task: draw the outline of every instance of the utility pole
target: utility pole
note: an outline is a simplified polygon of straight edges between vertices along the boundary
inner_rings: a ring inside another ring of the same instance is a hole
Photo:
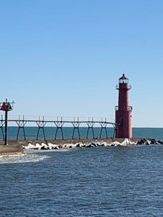
[[[8,112],[12,110],[13,110],[13,106],[14,102],[11,102],[11,103],[7,101],[7,98],[5,102],[1,102],[0,105],[0,110],[4,111],[5,113],[5,142],[4,140],[6,146],[7,144],[8,146]]]

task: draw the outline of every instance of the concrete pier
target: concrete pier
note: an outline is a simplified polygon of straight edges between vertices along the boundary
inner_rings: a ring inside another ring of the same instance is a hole
[[[3,155],[7,156],[6,155],[8,156],[13,155],[11,156],[15,155],[13,156],[17,155],[15,156],[19,155],[23,155],[23,147],[22,145],[17,143],[18,142],[12,142],[11,144],[5,145],[2,143],[2,140],[0,143],[0,156],[5,156]]]

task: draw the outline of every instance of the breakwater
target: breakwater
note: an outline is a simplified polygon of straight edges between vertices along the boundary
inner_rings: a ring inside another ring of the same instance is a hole
[[[22,149],[24,149],[23,145],[19,144],[16,142],[15,142],[11,144],[5,145],[1,142],[3,144],[0,144],[0,156],[9,155],[13,156],[14,155],[18,156],[19,155],[23,155],[24,150]]]
[[[163,140],[142,138],[128,139],[127,138],[123,139],[116,138],[114,139],[111,138],[107,139],[79,139],[51,140],[10,140],[7,146],[4,145],[4,141],[0,140],[0,155],[15,155],[23,154],[24,150],[53,150],[69,149],[78,148],[84,148],[105,147],[118,147],[116,146],[123,147],[132,146],[153,145],[163,145]]]
[[[72,140],[66,139],[68,140],[50,140],[46,141],[42,140],[34,140],[22,141],[18,141],[19,145],[20,145],[25,149],[45,150],[50,150],[57,149],[55,150],[63,149],[80,148],[84,148],[103,147],[124,146],[129,146],[152,145],[163,145],[163,141],[162,140],[150,139],[140,138],[142,139],[126,139],[128,138],[122,139],[113,139],[109,138],[111,139],[85,139],[81,140],[77,139]],[[10,143],[14,143],[14,141],[13,141]]]

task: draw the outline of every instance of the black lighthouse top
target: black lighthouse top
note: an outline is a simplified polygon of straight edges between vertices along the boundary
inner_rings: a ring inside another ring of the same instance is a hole
[[[124,73],[122,76],[122,77],[119,78],[119,83],[127,83],[128,85],[129,80],[128,79],[125,75]]]

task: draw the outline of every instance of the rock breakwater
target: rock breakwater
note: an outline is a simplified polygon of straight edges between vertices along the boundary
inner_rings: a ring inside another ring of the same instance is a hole
[[[55,150],[64,149],[81,148],[85,148],[102,147],[125,146],[145,145],[158,145],[158,144],[162,145],[163,143],[163,141],[154,139],[148,139],[144,138],[138,139],[134,139],[130,140],[126,138],[127,139],[116,139],[94,140],[64,140],[46,141],[30,141],[25,143],[27,144],[22,144],[23,148],[25,149],[44,150]]]

